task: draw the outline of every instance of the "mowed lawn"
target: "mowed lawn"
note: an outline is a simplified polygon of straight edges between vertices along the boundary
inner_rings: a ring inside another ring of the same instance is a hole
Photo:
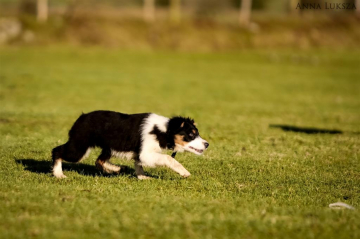
[[[48,48],[0,48],[0,238],[229,238],[360,238],[360,50],[329,51],[323,50],[305,51],[273,50],[230,53],[193,53],[139,52],[94,48],[47,47]],[[64,164],[64,173],[69,177],[61,181],[50,175],[51,148],[66,142],[68,129],[81,113],[100,109],[112,110],[129,113],[154,112],[165,116],[180,115],[194,117],[201,134],[211,145],[203,157],[185,153],[176,155],[178,159],[193,175],[185,180],[167,168],[146,169],[146,173],[154,179],[140,182],[134,175],[132,162],[114,159],[113,163],[130,166],[122,176],[104,176],[95,169],[94,162],[100,150],[93,151],[89,158],[78,164]],[[272,124],[285,124],[291,126],[341,130],[343,134],[309,134],[268,127]],[[352,205],[358,210],[330,209],[329,204],[340,201]]]

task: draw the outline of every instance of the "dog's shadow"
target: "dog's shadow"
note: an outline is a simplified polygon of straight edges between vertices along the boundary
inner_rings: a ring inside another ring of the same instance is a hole
[[[81,163],[68,163],[64,162],[62,166],[64,171],[74,171],[80,174],[80,175],[96,177],[112,177],[120,175],[124,175],[135,176],[135,170],[130,167],[125,165],[121,165],[121,172],[118,174],[104,174],[95,168],[95,166],[85,164]],[[50,161],[46,161],[31,159],[15,159],[16,163],[24,166],[24,169],[31,172],[41,174],[51,174],[52,162]]]

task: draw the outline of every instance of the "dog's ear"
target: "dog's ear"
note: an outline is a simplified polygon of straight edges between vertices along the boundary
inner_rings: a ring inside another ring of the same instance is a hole
[[[185,119],[187,122],[191,124],[196,126],[196,124],[194,120],[191,118],[189,117]]]
[[[178,117],[173,117],[169,120],[168,127],[168,132],[176,133],[182,130],[182,129],[185,125],[185,119],[182,117],[176,116]]]

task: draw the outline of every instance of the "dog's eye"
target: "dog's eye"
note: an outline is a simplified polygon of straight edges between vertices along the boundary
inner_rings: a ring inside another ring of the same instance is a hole
[[[189,135],[192,139],[194,136],[191,132]]]

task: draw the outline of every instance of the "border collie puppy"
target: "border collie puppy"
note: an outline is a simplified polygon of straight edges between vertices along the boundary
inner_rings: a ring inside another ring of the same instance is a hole
[[[167,166],[184,177],[189,177],[190,173],[177,161],[172,157],[161,153],[162,149],[172,149],[174,153],[179,152],[188,151],[201,156],[210,143],[201,138],[193,120],[189,118],[179,117],[168,118],[152,113],[130,114],[126,114],[110,111],[95,111],[86,114],[82,114],[76,121],[69,132],[69,141],[63,145],[56,147],[52,150],[53,170],[53,175],[58,178],[65,178],[62,169],[62,160],[70,162],[78,162],[89,154],[91,148],[95,147],[99,147],[103,150],[97,159],[95,164],[97,168],[105,173],[120,173],[121,167],[109,163],[112,156],[135,160],[135,170],[136,174],[139,179],[147,179],[142,166],[154,167],[159,166]]]

